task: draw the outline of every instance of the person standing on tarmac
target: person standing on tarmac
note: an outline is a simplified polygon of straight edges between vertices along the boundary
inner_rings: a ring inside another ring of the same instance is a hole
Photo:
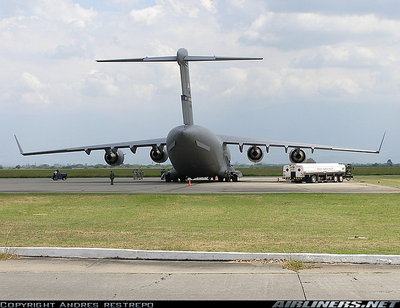
[[[115,175],[113,171],[111,171],[110,174],[111,185],[114,185],[114,181]]]

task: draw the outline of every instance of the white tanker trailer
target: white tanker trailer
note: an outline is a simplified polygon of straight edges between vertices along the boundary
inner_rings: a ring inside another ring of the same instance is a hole
[[[292,164],[283,166],[283,177],[285,180],[289,180],[293,182],[307,182],[311,183],[322,182],[343,182],[344,179],[350,180],[353,177],[352,172],[352,167],[350,164],[328,163],[305,163],[301,164]]]

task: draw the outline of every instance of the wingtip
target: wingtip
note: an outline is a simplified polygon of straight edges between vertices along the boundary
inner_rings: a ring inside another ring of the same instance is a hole
[[[24,152],[22,148],[16,135],[14,133],[14,137],[16,141],[18,147],[21,155],[24,155]]]
[[[378,153],[380,153],[386,134],[386,131],[385,131],[382,138],[379,148],[377,152]]]

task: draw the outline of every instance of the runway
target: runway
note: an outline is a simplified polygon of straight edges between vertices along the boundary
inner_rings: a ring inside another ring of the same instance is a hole
[[[239,182],[212,182],[204,180],[198,180],[192,181],[191,186],[187,183],[166,183],[158,178],[146,178],[143,180],[134,180],[131,178],[115,178],[114,185],[110,185],[109,179],[103,178],[70,178],[65,181],[54,181],[49,178],[14,178],[0,179],[0,193],[145,193],[178,194],[225,193],[229,194],[242,193],[256,194],[263,193],[400,193],[400,189],[398,188],[370,184],[353,181],[338,183],[293,183],[284,181],[276,177],[242,177]]]

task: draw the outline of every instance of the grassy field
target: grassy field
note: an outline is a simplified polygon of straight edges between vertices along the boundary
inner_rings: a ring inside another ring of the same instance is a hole
[[[363,176],[358,176],[354,178],[357,181],[373,184],[388,186],[400,188],[400,176],[367,176],[361,177]]]
[[[68,177],[78,177],[82,178],[95,177],[108,177],[111,170],[113,170],[117,177],[132,177],[132,173],[133,169],[125,168],[84,168],[80,169],[60,169],[60,172],[68,174]],[[51,177],[54,170],[48,169],[0,169],[0,178],[40,178]],[[356,166],[354,169],[354,176],[363,175],[400,175],[400,166],[376,166],[378,167],[370,166]],[[282,166],[270,166],[268,167],[242,167],[236,168],[239,170],[246,176],[282,176]],[[145,177],[159,177],[161,173],[162,168],[142,168]]]
[[[103,177],[108,178],[111,170],[113,170],[116,176],[121,177],[131,177],[134,175],[132,173],[133,169],[115,168],[86,168],[84,169],[58,169],[62,173],[67,173],[69,177],[82,178]],[[50,169],[0,169],[0,178],[51,178],[54,170]],[[154,177],[156,176],[159,177],[161,173],[161,169],[155,168],[143,168],[144,174],[145,176]]]
[[[100,247],[142,249],[216,251],[342,253],[387,254],[400,254],[400,203],[398,194],[284,194],[250,195],[126,195],[38,194],[31,195],[19,194],[0,194],[0,246],[50,246],[73,247]]]

